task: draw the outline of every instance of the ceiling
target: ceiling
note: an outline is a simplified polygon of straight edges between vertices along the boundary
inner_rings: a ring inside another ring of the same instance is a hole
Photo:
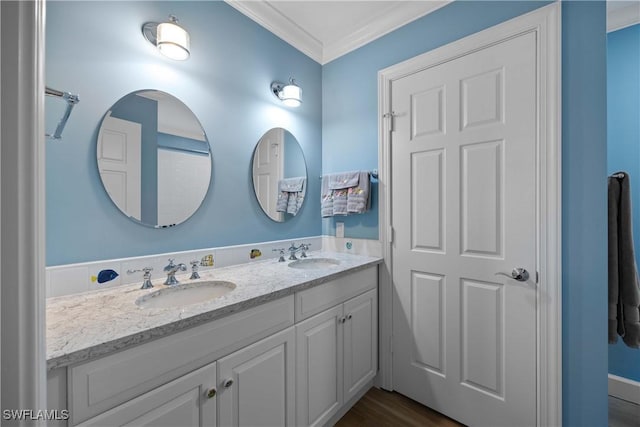
[[[441,1],[429,0],[354,0],[350,1],[334,0],[224,0],[229,4],[319,63],[324,64],[364,45],[375,39],[384,35],[447,4],[450,0]]]
[[[452,0],[348,0],[224,0],[229,4],[319,63],[325,64],[443,6]],[[640,0],[614,0],[607,2],[608,21],[607,28],[609,32],[640,22]]]
[[[613,1],[609,0],[607,3],[607,31],[613,31],[624,28],[628,26],[640,23],[640,0],[615,0]]]

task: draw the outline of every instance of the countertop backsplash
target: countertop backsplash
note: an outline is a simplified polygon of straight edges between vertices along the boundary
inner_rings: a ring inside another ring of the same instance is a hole
[[[380,242],[376,240],[364,239],[338,238],[331,236],[316,236],[301,238],[195,250],[99,261],[46,267],[46,283],[47,297],[55,297],[126,285],[142,281],[143,273],[126,274],[128,270],[139,270],[145,267],[153,268],[151,275],[153,281],[164,276],[163,268],[168,264],[168,259],[174,259],[176,263],[184,263],[187,267],[187,272],[191,271],[190,261],[198,261],[200,273],[212,269],[273,258],[277,258],[279,254],[273,251],[274,248],[283,248],[288,257],[287,248],[292,244],[311,243],[310,251],[322,250],[380,257],[382,250]]]

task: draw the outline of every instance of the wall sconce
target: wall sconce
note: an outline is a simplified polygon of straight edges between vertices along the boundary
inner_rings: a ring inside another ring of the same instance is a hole
[[[189,58],[190,52],[190,37],[188,32],[177,24],[178,21],[174,15],[169,15],[170,22],[159,23],[153,22],[147,22],[142,27],[142,33],[147,40],[159,49],[162,54],[174,60],[185,60]]]
[[[289,83],[285,84],[281,82],[275,81],[271,83],[271,91],[278,99],[282,101],[284,105],[291,107],[298,107],[302,103],[301,99],[302,89],[296,85],[293,78],[290,78]]]

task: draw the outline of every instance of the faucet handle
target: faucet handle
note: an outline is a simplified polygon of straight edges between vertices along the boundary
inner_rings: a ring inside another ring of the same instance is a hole
[[[306,251],[308,251],[310,246],[313,244],[309,243],[301,243],[300,246],[301,252],[300,257],[302,258],[306,258],[307,256]]]
[[[198,272],[198,269],[200,261],[196,260],[192,260],[194,261],[190,261],[190,262],[192,269],[192,273],[190,277],[190,279],[200,279],[200,276]]]
[[[279,257],[278,262],[285,262],[284,253],[285,255],[285,249],[283,248],[275,248],[277,249],[272,249],[272,252],[279,252]]]
[[[138,272],[142,272],[144,273],[143,278],[143,284],[141,288],[142,289],[148,289],[153,287],[153,284],[151,282],[151,271],[154,269],[151,267],[144,267],[141,269],[127,270],[127,274],[132,274]]]
[[[146,279],[146,276],[150,276],[150,272],[154,269],[151,267],[144,267],[140,269],[136,269],[130,270],[132,269],[127,270],[127,274],[132,274],[138,272],[143,272]]]

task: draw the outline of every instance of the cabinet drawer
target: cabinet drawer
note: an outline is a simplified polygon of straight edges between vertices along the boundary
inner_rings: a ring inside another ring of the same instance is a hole
[[[196,427],[213,426],[216,422],[216,396],[208,397],[208,390],[215,390],[216,382],[216,364],[215,362],[168,383],[82,423],[77,427],[134,426],[187,426]]]
[[[294,296],[288,296],[160,339],[74,367],[69,370],[69,402],[73,425],[85,420],[155,388],[220,357],[292,325],[294,318]]]
[[[295,321],[298,322],[345,301],[366,291],[377,287],[378,278],[376,266],[348,275],[310,289],[295,293]]]

